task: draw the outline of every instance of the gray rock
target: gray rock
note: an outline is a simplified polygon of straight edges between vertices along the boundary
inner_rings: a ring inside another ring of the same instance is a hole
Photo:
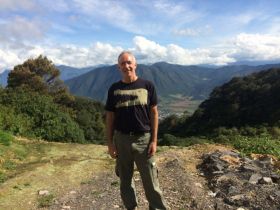
[[[262,178],[259,182],[259,183],[264,184],[273,184],[272,179],[269,177],[262,177]]]
[[[275,195],[280,198],[280,190],[273,193],[275,194]]]
[[[253,184],[257,184],[259,181],[260,180],[264,177],[260,174],[258,173],[255,174],[251,175],[250,180],[249,178],[249,183]]]

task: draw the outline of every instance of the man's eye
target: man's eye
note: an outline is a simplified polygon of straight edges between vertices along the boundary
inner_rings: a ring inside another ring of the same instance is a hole
[[[122,65],[129,64],[129,65],[133,63],[130,61],[125,61],[121,63]]]

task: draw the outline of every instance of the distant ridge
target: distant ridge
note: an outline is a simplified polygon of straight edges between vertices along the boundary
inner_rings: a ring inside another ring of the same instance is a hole
[[[100,65],[98,66],[93,66],[89,67],[79,68],[63,65],[57,65],[59,66],[55,66],[60,70],[60,79],[64,81],[78,76],[84,74],[89,71],[91,71],[98,67],[100,67]],[[8,75],[11,70],[4,70],[0,75],[0,83],[4,88],[7,84],[7,81]]]
[[[186,66],[174,64],[170,64],[165,62],[160,62],[149,65],[138,64],[137,72],[140,77],[152,81],[156,86],[159,96],[163,97],[167,97],[173,94],[179,94],[197,99],[203,100],[207,98],[214,87],[221,85],[234,77],[238,77],[250,74],[251,73],[275,67],[280,67],[280,64],[270,64],[257,66],[239,65],[227,66],[215,68],[196,66]],[[105,101],[108,89],[112,83],[120,80],[120,75],[116,64],[111,66],[108,66],[97,68],[84,74],[66,81],[65,84],[69,86],[70,92],[76,95],[89,97],[101,101]]]

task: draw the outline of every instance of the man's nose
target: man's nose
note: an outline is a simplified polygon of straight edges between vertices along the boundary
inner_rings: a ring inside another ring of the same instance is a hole
[[[128,62],[125,62],[124,66],[127,68],[130,66]]]

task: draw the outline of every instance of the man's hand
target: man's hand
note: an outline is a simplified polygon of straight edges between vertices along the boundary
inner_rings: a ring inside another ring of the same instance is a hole
[[[114,144],[109,144],[108,147],[108,152],[112,158],[116,159],[117,157],[117,152],[116,148]]]
[[[150,157],[154,155],[155,155],[157,148],[157,142],[153,141],[151,142],[150,143],[148,149],[148,157]]]

